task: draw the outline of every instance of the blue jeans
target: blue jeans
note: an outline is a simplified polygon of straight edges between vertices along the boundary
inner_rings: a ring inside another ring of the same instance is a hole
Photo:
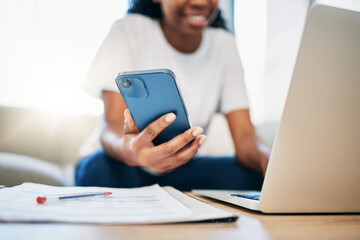
[[[259,173],[253,171],[241,165],[235,157],[197,157],[191,160],[186,164],[164,174],[159,176],[154,176],[148,173],[141,168],[129,166],[124,163],[113,158],[108,155],[102,150],[82,159],[76,167],[75,180],[77,186],[90,186],[113,187],[125,188],[151,185],[157,183],[161,186],[172,186],[183,191],[189,191],[192,189],[221,189],[244,190],[260,190],[262,186],[263,176]]]

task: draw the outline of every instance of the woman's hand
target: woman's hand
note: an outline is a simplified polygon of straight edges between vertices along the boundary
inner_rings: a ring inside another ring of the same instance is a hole
[[[270,154],[270,150],[256,137],[255,133],[251,133],[243,135],[242,139],[238,140],[238,144],[237,146],[239,150],[237,152],[237,156],[240,162],[254,170],[261,172],[265,176],[268,164]]]
[[[124,110],[124,117],[125,117],[122,141],[119,151],[121,151],[122,161],[131,166],[139,166],[162,172],[178,167],[186,163],[195,155],[199,148],[206,141],[206,136],[202,134],[203,132],[202,128],[196,127],[191,128],[167,142],[156,146],[151,141],[166,128],[175,121],[176,117],[175,113],[169,113],[164,115],[147,126],[143,131],[139,132],[133,119],[128,109]],[[189,146],[185,146],[193,140],[194,140]]]
[[[259,155],[257,158],[258,159],[262,174],[265,176],[269,160],[270,156],[270,149],[261,143],[258,143],[257,151]]]

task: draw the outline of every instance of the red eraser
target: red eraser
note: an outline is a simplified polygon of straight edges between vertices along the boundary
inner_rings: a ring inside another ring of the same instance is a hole
[[[41,204],[46,202],[47,198],[46,197],[42,197],[38,196],[36,200],[38,204]]]

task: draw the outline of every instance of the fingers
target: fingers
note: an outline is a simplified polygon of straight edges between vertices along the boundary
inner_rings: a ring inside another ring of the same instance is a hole
[[[199,136],[203,133],[203,129],[200,127],[195,127],[190,129],[189,129],[182,134],[179,135],[167,142],[157,146],[153,148],[151,152],[148,154],[154,159],[163,158],[176,154],[179,150],[185,146],[195,138]]]
[[[177,116],[173,113],[168,113],[151,123],[144,129],[140,132],[136,141],[136,144],[145,146],[152,142],[153,139],[159,134],[167,127],[175,121],[176,117]]]
[[[123,112],[125,117],[124,124],[124,134],[129,134],[136,133],[136,137],[129,143],[129,149],[136,157],[138,165],[151,169],[161,171],[166,171],[175,168],[184,164],[188,161],[195,155],[199,148],[206,140],[206,136],[202,135],[203,131],[202,128],[198,127],[191,128],[169,141],[158,146],[153,145],[152,140],[166,128],[174,122],[176,118],[175,113],[169,113],[164,115],[150,124],[143,130],[139,133],[135,123],[128,109]],[[192,141],[191,145],[187,145]]]
[[[187,147],[182,149],[174,155],[161,159],[162,165],[158,170],[162,172],[170,170],[178,167],[182,165],[187,163],[190,159],[191,160],[196,153],[200,147],[206,140],[206,136],[204,135],[199,135],[194,141],[191,145]]]
[[[206,140],[206,136],[202,134],[203,130],[199,127],[195,127],[188,130],[174,138],[168,142],[152,148],[145,152],[144,153],[146,157],[142,159],[144,166],[151,169],[160,171],[164,171],[175,168],[186,163],[188,161],[195,155],[199,148]],[[194,140],[189,146],[185,146],[192,141]]]

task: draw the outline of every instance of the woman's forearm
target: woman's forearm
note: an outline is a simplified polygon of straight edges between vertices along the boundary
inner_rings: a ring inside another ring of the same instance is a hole
[[[235,145],[236,155],[239,161],[246,166],[256,171],[261,171],[261,169],[257,161],[256,160],[258,154],[258,150],[256,144],[256,139],[255,134],[249,133],[247,133],[237,140]]]
[[[254,132],[252,133],[248,133],[242,136],[242,138],[237,140],[236,149],[236,155],[239,161],[246,166],[256,171],[261,172],[265,174],[267,166],[269,155],[269,150],[263,145]]]
[[[109,123],[105,123],[100,136],[100,141],[105,151],[111,156],[116,159],[121,160],[123,159],[122,149],[124,144],[123,145],[124,141],[122,131],[122,126],[117,126],[114,124]]]
[[[238,110],[231,112],[226,115],[235,146],[236,154],[239,161],[244,165],[256,171],[262,172],[264,175],[266,170],[269,156],[269,152],[264,146],[261,142],[256,135],[255,129],[250,119],[249,110]]]

